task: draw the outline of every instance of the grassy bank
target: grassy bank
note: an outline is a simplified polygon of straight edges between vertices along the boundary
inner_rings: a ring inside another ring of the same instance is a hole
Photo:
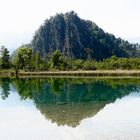
[[[42,71],[38,72],[22,72],[24,71],[19,72],[19,76],[90,76],[95,77],[110,76],[131,76],[140,77],[140,70],[96,70],[94,71],[46,71],[40,72]]]
[[[0,70],[0,77],[11,77],[13,72],[12,70]]]
[[[97,77],[106,77],[110,76],[115,77],[127,76],[130,77],[128,76],[140,77],[140,70],[93,70],[91,71],[87,70],[89,71],[82,70],[78,70],[76,71],[41,71],[31,72],[19,71],[18,76],[33,76],[35,77],[42,76],[40,77],[45,76],[76,76],[83,77],[81,76]],[[9,77],[16,76],[15,72],[11,70],[1,70],[0,73],[0,77]]]

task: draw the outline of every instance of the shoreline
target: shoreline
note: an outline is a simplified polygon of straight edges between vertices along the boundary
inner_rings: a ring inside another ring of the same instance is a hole
[[[52,76],[56,77],[55,76],[59,77],[60,76],[65,77],[69,76],[67,77],[125,77],[123,76],[128,77],[136,77],[140,78],[140,70],[102,70],[88,71],[79,70],[75,71],[41,71],[31,72],[19,71],[18,76],[21,77],[25,77],[23,76],[28,77],[28,76],[31,77],[43,77],[48,76],[46,77],[51,76],[54,77]],[[5,70],[7,71],[0,71],[0,77],[14,77],[16,76],[15,72],[14,72],[10,70]]]
[[[129,76],[140,77],[140,70],[102,70],[88,71],[84,71],[81,70],[77,71],[48,71],[32,72],[19,72],[18,76],[75,76],[79,77],[83,76],[94,77],[113,76],[113,77],[120,76]]]

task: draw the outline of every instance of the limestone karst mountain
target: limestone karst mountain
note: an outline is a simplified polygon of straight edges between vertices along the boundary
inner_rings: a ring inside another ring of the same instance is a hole
[[[91,59],[101,60],[105,58],[112,57],[110,56],[115,55],[119,57],[139,57],[140,55],[140,48],[139,44],[132,44],[120,38],[116,38],[114,35],[107,33],[102,29],[97,26],[94,22],[88,20],[84,20],[79,17],[78,17],[76,13],[74,11],[64,14],[57,14],[57,15],[46,20],[40,27],[36,32],[31,43],[32,48],[34,52],[38,52],[40,53],[42,57],[46,57],[47,54],[51,54],[56,50],[60,51],[66,58],[81,59]]]

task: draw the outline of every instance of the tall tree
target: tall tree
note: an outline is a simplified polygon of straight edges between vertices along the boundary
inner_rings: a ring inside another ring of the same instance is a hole
[[[67,64],[66,63],[63,59],[63,57],[61,53],[57,50],[53,53],[53,54],[51,59],[49,63],[50,64],[50,68],[56,68],[60,69],[65,68]]]
[[[17,50],[13,57],[12,62],[14,68],[19,69],[29,70],[31,67],[31,62],[32,54],[32,50],[30,46],[31,45],[23,45],[18,49]]]
[[[7,48],[5,46],[1,46],[0,55],[0,68],[4,69],[8,69],[10,66],[10,61],[9,52]]]

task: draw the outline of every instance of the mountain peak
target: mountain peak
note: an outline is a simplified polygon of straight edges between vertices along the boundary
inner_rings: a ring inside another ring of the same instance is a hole
[[[112,57],[110,56],[115,55],[119,57],[131,57],[140,56],[140,54],[138,50],[137,49],[136,44],[131,44],[127,41],[117,38],[113,35],[106,33],[93,22],[88,20],[84,20],[79,17],[78,16],[74,11],[71,11],[64,14],[56,14],[56,16],[50,18],[45,21],[44,25],[41,26],[35,34],[32,41],[32,47],[34,52],[38,52],[40,53],[42,57],[44,57],[48,54],[51,54],[50,55],[56,50],[60,51],[64,56],[68,58],[79,59],[92,59],[101,60],[105,58]]]

